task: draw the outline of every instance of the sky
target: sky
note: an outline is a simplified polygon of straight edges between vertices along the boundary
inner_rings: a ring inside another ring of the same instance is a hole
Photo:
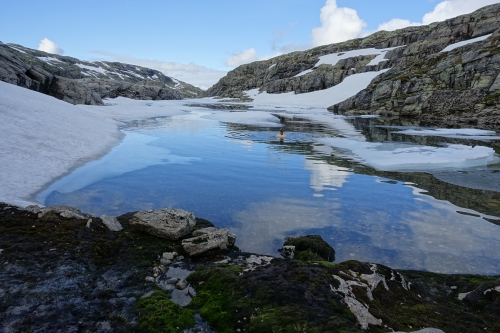
[[[242,64],[254,61],[267,59],[282,54],[368,35],[379,30],[392,30],[412,25],[427,24],[471,12],[484,6],[500,2],[500,0],[182,0],[45,0],[0,0],[2,15],[0,22],[0,41],[90,61],[104,60],[124,62],[160,70],[167,75],[206,89],[214,84],[229,71]]]

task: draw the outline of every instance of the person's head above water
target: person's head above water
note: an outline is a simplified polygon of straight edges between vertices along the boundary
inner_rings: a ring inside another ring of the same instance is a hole
[[[283,134],[284,130],[282,127],[280,130],[280,134]]]

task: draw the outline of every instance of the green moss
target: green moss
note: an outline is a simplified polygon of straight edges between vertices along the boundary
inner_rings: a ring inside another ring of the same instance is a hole
[[[483,99],[483,102],[487,105],[493,105],[497,104],[500,96],[500,93],[496,93],[494,94],[485,96]]]
[[[150,296],[140,299],[135,307],[138,315],[139,327],[145,329],[149,332],[168,333],[182,332],[186,328],[192,327],[195,323],[193,312],[191,310],[182,308],[170,300],[165,292],[161,291],[157,291]]]
[[[297,254],[296,258],[300,260],[316,260],[335,261],[335,252],[333,248],[318,235],[309,235],[300,237],[287,239],[284,244],[286,246],[291,245],[295,246],[295,250]]]

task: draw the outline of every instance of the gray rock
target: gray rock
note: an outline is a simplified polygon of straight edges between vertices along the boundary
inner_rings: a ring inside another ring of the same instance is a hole
[[[209,234],[215,232],[220,229],[214,227],[209,227],[205,228],[199,229],[192,233],[193,236],[200,236],[205,234]],[[232,246],[235,244],[236,240],[236,235],[228,231],[228,246]]]
[[[68,218],[86,219],[95,217],[91,214],[84,213],[77,209],[73,207],[60,205],[56,205],[54,206],[50,206],[41,208],[39,214],[38,212],[38,217],[40,218],[44,216],[45,214],[50,213],[58,214],[63,217]]]
[[[178,281],[175,285],[176,288],[180,290],[184,290],[186,287],[187,289],[188,283],[185,279],[182,279]]]
[[[177,253],[175,252],[166,252],[162,254],[162,257],[165,259],[169,260],[173,260],[176,255],[177,257]]]
[[[131,219],[130,224],[138,229],[142,230],[156,236],[168,239],[175,240],[190,233],[192,229],[196,224],[196,221],[193,213],[179,209],[169,208],[164,209],[143,211],[135,213]]]
[[[150,276],[147,276],[145,279],[145,281],[150,282],[155,282],[155,278]]]
[[[121,231],[123,228],[117,218],[113,216],[108,216],[104,214],[100,217],[102,221],[111,231]]]
[[[194,256],[202,254],[210,250],[217,249],[223,250],[235,243],[234,242],[236,236],[230,233],[228,229],[220,229],[212,227],[198,230],[195,232],[198,236],[191,238],[182,240],[182,245],[184,249],[190,256]]]
[[[37,214],[41,212],[41,208],[37,205],[30,205],[26,207],[25,210],[35,214]]]
[[[282,247],[284,248],[278,249],[278,251],[284,258],[289,259],[293,259],[295,255],[295,246],[291,245],[288,245],[284,246]]]
[[[160,262],[162,265],[167,265],[171,264],[171,260],[165,259],[166,258],[162,258],[161,257]]]

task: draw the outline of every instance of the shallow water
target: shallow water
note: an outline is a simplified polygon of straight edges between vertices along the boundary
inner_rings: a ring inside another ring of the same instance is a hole
[[[227,227],[238,236],[237,245],[244,251],[275,255],[287,235],[319,234],[336,249],[336,262],[352,259],[381,263],[395,268],[426,270],[434,272],[500,274],[500,227],[497,220],[500,215],[500,196],[492,182],[500,183],[495,165],[470,168],[467,172],[487,174],[489,188],[469,189],[460,178],[464,171],[450,168],[431,173],[378,171],[321,143],[321,139],[343,135],[348,132],[303,119],[288,120],[284,126],[288,137],[282,142],[276,139],[276,127],[261,127],[224,123],[206,118],[211,112],[198,110],[185,115],[131,123],[122,130],[127,134],[123,143],[102,159],[90,163],[57,182],[37,197],[48,205],[65,204],[96,214],[118,215],[131,211],[169,207],[182,208],[211,221],[218,227]],[[369,126],[369,120],[344,122],[356,136],[365,136],[370,142],[388,142],[387,129]],[[415,138],[413,143],[402,139],[391,140],[414,145],[421,139]]]

